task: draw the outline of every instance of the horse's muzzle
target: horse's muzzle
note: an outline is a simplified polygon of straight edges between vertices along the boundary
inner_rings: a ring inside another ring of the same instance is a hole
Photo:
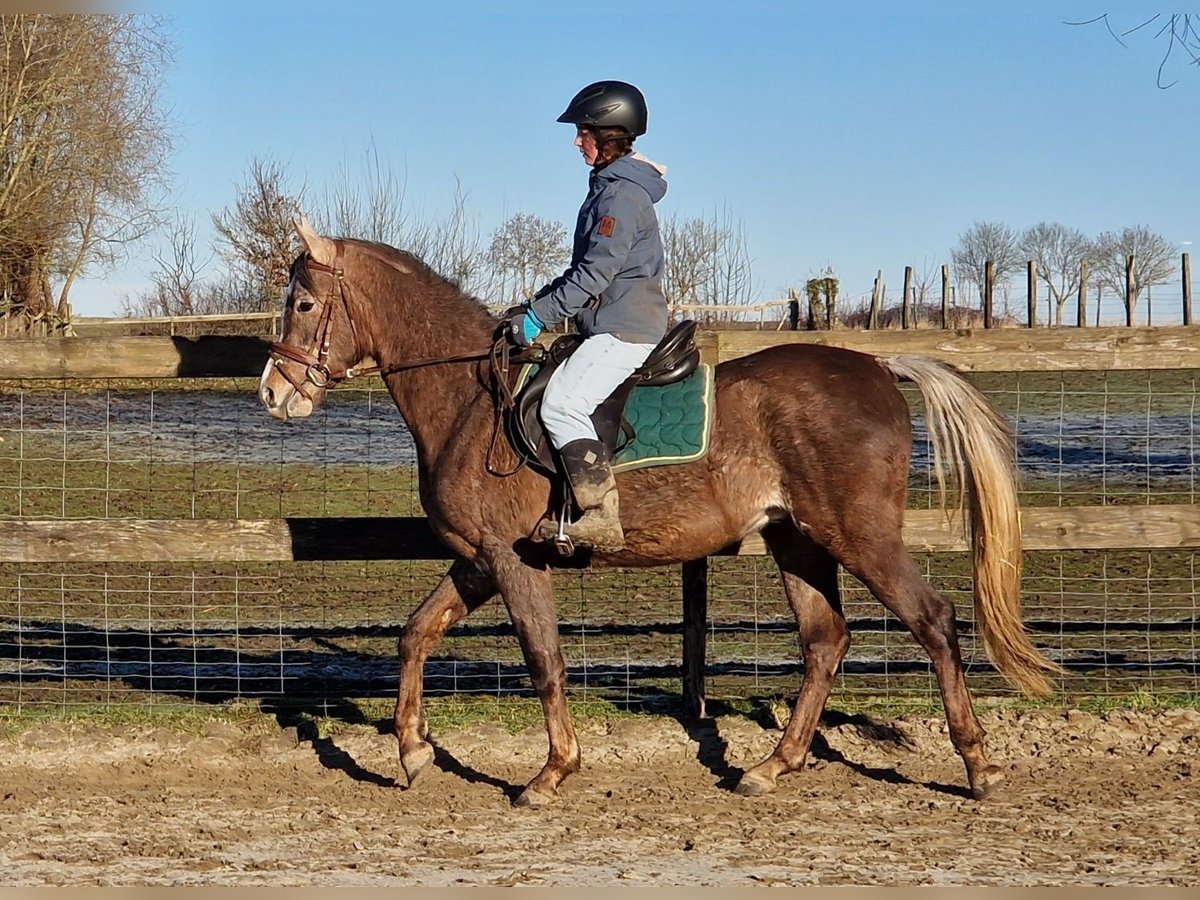
[[[273,360],[268,361],[262,375],[258,392],[259,399],[270,416],[279,420],[308,417],[312,414],[314,407],[312,400],[299,391],[280,371]]]

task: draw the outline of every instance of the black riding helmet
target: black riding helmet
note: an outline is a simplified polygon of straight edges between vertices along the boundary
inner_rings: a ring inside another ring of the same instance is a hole
[[[647,107],[642,93],[633,85],[620,81],[607,80],[593,83],[579,91],[562,114],[558,117],[557,122],[574,124],[578,126],[617,127],[625,129],[632,138],[647,133]]]

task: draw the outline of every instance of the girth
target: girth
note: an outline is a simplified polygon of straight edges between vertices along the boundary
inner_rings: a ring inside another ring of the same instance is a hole
[[[695,370],[700,360],[700,353],[695,343],[697,322],[685,319],[668,332],[640,367],[597,408],[591,417],[599,438],[613,455],[633,438],[632,430],[623,417],[624,406],[634,388],[643,385],[664,385],[683,380]],[[553,373],[585,340],[580,334],[567,334],[558,338],[550,345],[545,360],[517,395],[513,409],[506,419],[506,432],[515,452],[531,466],[545,474],[553,476],[557,471],[553,451],[541,425],[539,409],[547,385]]]

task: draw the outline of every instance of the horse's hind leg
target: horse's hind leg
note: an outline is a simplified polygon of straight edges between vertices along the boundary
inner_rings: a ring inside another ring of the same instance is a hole
[[[796,618],[804,661],[804,675],[801,688],[783,736],[769,758],[745,773],[736,789],[737,793],[750,796],[766,793],[774,789],[779,775],[798,770],[804,762],[839,666],[850,644],[849,631],[842,613],[837,580],[837,563],[827,552],[802,534],[790,522],[772,525],[763,531],[763,537],[780,570],[786,596]]]
[[[930,586],[920,573],[897,532],[894,537],[871,544],[868,552],[858,558],[842,558],[842,564],[853,574],[908,628],[932,660],[946,712],[951,739],[966,766],[970,786],[975,797],[982,800],[1004,777],[1000,769],[988,763],[984,747],[985,733],[973,711],[961,659],[953,604]]]
[[[395,732],[399,742],[400,761],[410,788],[433,761],[433,749],[426,739],[428,730],[422,704],[424,666],[429,654],[448,630],[493,596],[497,591],[490,577],[465,560],[457,560],[435,588],[411,615],[399,641],[400,670],[397,703],[394,715]]]

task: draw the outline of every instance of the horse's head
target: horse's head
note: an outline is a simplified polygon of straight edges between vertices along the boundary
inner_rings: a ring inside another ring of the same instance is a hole
[[[329,387],[354,374],[354,367],[364,359],[364,352],[359,343],[344,266],[347,244],[317,234],[302,216],[295,224],[305,250],[293,263],[285,293],[280,340],[273,345],[260,381],[259,397],[270,416],[280,419],[308,417],[320,403]]]

